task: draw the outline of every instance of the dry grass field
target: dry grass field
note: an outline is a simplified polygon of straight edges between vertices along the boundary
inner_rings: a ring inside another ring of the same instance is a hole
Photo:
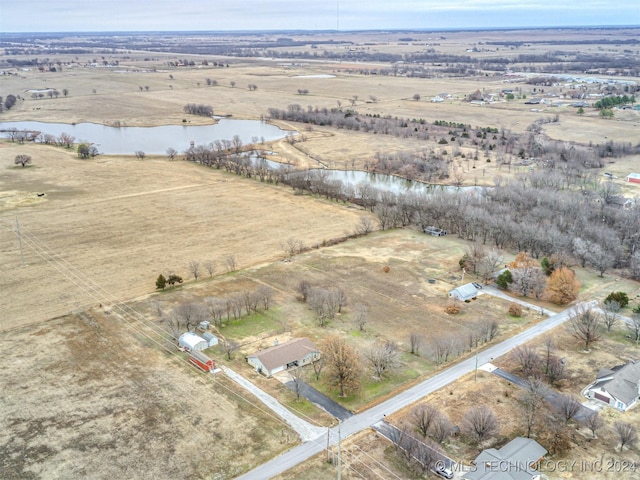
[[[458,261],[469,244],[455,237],[434,238],[410,229],[375,233],[328,247],[322,245],[352,234],[361,217],[373,215],[357,207],[332,203],[274,186],[158,156],[141,161],[132,157],[103,155],[80,161],[73,151],[57,147],[0,141],[0,357],[7,359],[0,368],[0,478],[231,478],[282,452],[294,443],[295,434],[267,411],[250,406],[227,380],[199,375],[166,347],[166,314],[181,303],[234,294],[266,284],[275,290],[274,306],[266,313],[223,324],[219,333],[241,344],[229,362],[214,348],[210,354],[252,380],[298,414],[319,425],[331,425],[335,420],[306,402],[297,402],[281,383],[259,377],[245,363],[244,355],[291,337],[308,336],[318,343],[329,333],[338,333],[362,353],[377,341],[395,340],[402,349],[400,370],[380,383],[365,375],[361,390],[341,401],[354,412],[436,371],[426,344],[419,357],[406,353],[411,332],[431,337],[445,331],[464,335],[477,318],[498,320],[502,338],[538,320],[530,313],[517,320],[508,314],[509,303],[482,295],[455,315],[445,313],[447,291],[461,281]],[[533,113],[522,99],[475,106],[461,100],[472,91],[500,92],[507,84],[504,76],[410,78],[405,76],[362,75],[360,70],[385,66],[375,62],[301,61],[273,58],[230,58],[162,53],[105,54],[105,61],[119,60],[118,66],[91,66],[92,55],[56,55],[60,60],[78,63],[54,73],[29,69],[0,77],[0,95],[17,94],[25,98],[0,116],[1,121],[87,122],[143,126],[207,123],[211,120],[182,113],[185,103],[211,104],[216,114],[259,120],[272,107],[350,107],[363,114],[458,122],[522,132],[537,119],[558,115],[560,122],[543,125],[549,138],[586,143],[610,140],[638,143],[639,112],[618,112],[613,120],[603,120],[591,111],[580,117],[572,107],[560,106]],[[319,159],[330,168],[361,168],[378,153],[414,152],[439,146],[432,142],[285,123],[307,138],[293,145],[283,139],[268,146],[280,158],[301,167],[316,166]],[[396,33],[335,36],[383,53],[418,52],[432,46],[442,53],[484,56],[492,53],[486,42],[504,39],[534,42],[517,48],[499,47],[503,55],[543,54],[551,47],[534,41],[552,38],[599,39],[610,33],[593,29],[588,31],[450,32],[444,37],[418,33],[414,42],[399,42]],[[476,382],[468,377],[429,398],[448,412],[455,424],[468,406],[483,401],[494,406],[505,420],[498,442],[518,432],[512,388],[487,373]],[[366,430],[345,442],[345,478],[414,478],[385,441]],[[564,332],[558,332],[560,350],[569,360],[572,378],[561,387],[567,392],[591,381],[596,364],[636,354],[620,331],[584,355]],[[323,288],[340,287],[349,300],[343,312],[324,329],[296,293],[301,279]],[[601,299],[613,289],[640,296],[638,283],[579,269],[582,300]],[[492,184],[495,177],[517,173],[492,160],[475,169],[458,160],[466,184]],[[602,444],[577,430],[574,449],[565,458],[589,458],[613,450],[613,436],[603,432]],[[327,479],[336,471],[322,455],[279,477],[283,479]],[[637,155],[607,165],[626,195],[639,196],[640,188],[625,184],[624,175],[638,167]],[[176,288],[154,293],[156,276],[172,271],[189,281]],[[215,263],[214,277],[191,281],[188,265],[191,260]],[[284,263],[282,243],[296,238],[312,249]],[[467,461],[475,456],[465,443],[454,439],[448,447],[452,457]],[[596,43],[565,48],[621,54],[624,46]],[[68,97],[31,99],[29,89],[69,89]],[[353,322],[353,305],[366,303],[370,313],[363,332]],[[30,154],[34,164],[23,169],[13,164],[16,154]],[[166,62],[194,58],[194,67],[168,67]],[[322,379],[313,385],[337,399],[337,392]],[[200,66],[204,58],[224,61],[229,67]],[[453,97],[439,104],[428,99],[445,91]],[[239,270],[227,273],[226,259],[233,255]],[[638,34],[636,30],[619,30],[620,39]],[[24,257],[22,265],[16,219],[20,227]],[[135,309],[136,318],[122,314],[122,308]],[[592,478],[575,474],[552,478]],[[206,78],[217,80],[218,86],[207,86]],[[533,86],[517,83],[527,94]]]
[[[278,259],[282,254],[280,243],[290,238],[300,239],[307,245],[314,245],[352,232],[362,212],[349,208],[340,208],[306,197],[294,197],[290,190],[249,181],[182,162],[171,162],[161,159],[138,160],[101,156],[91,161],[80,161],[74,154],[58,148],[32,145],[20,146],[3,143],[0,158],[1,212],[0,257],[9,275],[3,276],[0,309],[6,313],[2,319],[2,330],[35,323],[98,303],[113,303],[152,292],[157,275],[172,270],[188,279],[188,261],[213,261],[219,274],[224,271],[226,257],[233,254],[240,268]],[[34,158],[34,164],[26,168],[15,167],[12,160],[18,152],[26,152]],[[21,266],[18,238],[14,232],[17,216],[23,233],[25,266]],[[105,292],[92,291],[86,279],[96,282]],[[67,269],[81,276],[75,278]]]

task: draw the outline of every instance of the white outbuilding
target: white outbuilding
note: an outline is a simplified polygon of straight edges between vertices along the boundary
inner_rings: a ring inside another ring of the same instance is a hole
[[[474,283],[469,283],[449,291],[448,297],[467,302],[472,299],[477,297],[479,289]]]
[[[200,351],[204,350],[208,347],[208,343],[201,337],[191,332],[184,332],[179,338],[178,343],[178,347],[183,350],[190,351]]]

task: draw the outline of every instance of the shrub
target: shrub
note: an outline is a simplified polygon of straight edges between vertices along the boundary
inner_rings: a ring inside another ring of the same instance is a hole
[[[385,266],[383,269],[383,270],[385,273],[389,273],[390,272],[390,268],[389,266]]]
[[[509,314],[516,317],[521,317],[523,312],[523,309],[521,305],[516,303],[511,303],[509,309]]]
[[[604,302],[605,303],[612,301],[616,301],[621,306],[619,307],[624,308],[628,305],[629,301],[628,295],[624,292],[619,291],[617,292],[611,292],[606,298]]]
[[[496,278],[496,283],[500,288],[505,290],[509,288],[509,284],[513,282],[513,278],[511,272],[508,270],[506,270]]]
[[[445,312],[449,314],[456,314],[460,312],[461,310],[461,304],[458,302],[452,302],[454,303],[449,303],[445,308]]]

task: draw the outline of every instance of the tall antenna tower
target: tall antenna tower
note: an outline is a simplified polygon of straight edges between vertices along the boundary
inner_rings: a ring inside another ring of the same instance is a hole
[[[337,0],[336,3],[336,30],[339,31],[339,19],[340,13],[339,4],[339,0]]]

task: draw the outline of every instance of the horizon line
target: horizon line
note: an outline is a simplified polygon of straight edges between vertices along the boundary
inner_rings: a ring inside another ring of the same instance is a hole
[[[338,34],[343,33],[390,32],[412,32],[416,33],[439,32],[460,32],[493,31],[535,30],[590,29],[629,29],[640,28],[640,24],[624,25],[612,25],[567,25],[545,26],[506,26],[484,27],[449,27],[427,28],[369,28],[341,30],[337,29],[247,29],[225,30],[71,30],[49,31],[16,31],[10,32],[6,31],[0,32],[0,37],[12,35],[93,34],[149,34],[186,33],[195,34],[200,33],[235,34],[278,33],[331,33]]]

